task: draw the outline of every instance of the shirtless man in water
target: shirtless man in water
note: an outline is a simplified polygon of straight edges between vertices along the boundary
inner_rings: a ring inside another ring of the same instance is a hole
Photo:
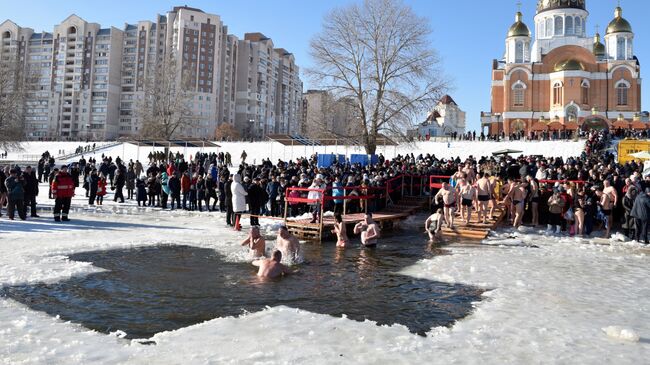
[[[366,213],[364,220],[356,224],[354,228],[354,234],[361,234],[361,242],[364,247],[376,247],[379,236],[379,229],[376,223],[372,218],[372,213]]]
[[[443,219],[443,209],[439,208],[435,213],[428,217],[425,223],[425,230],[429,237],[430,242],[436,241],[439,237],[441,232]]]
[[[259,227],[258,226],[251,227],[249,236],[242,242],[241,246],[248,246],[249,250],[253,257],[257,258],[265,256],[265,250],[266,246],[264,237],[260,233]]]
[[[600,206],[603,214],[605,218],[605,223],[604,221],[606,231],[603,238],[609,238],[611,229],[612,221],[612,212],[614,207],[614,203],[612,198],[610,194],[605,193],[605,189],[597,188],[596,194],[599,199],[598,203]],[[604,181],[607,182],[607,180]]]
[[[300,257],[300,245],[298,239],[290,233],[286,227],[283,226],[279,228],[275,249],[281,251],[283,257],[287,257],[289,261],[294,262],[298,261]]]
[[[290,271],[285,265],[281,264],[282,255],[281,251],[277,250],[273,252],[271,259],[264,258],[259,260],[254,261],[252,264],[259,267],[257,275],[258,277],[275,278],[284,275],[290,274]]]
[[[341,214],[335,214],[335,218],[334,229],[331,231],[337,235],[337,242],[336,247],[347,247],[348,240],[345,223],[343,221]]]
[[[450,186],[448,182],[443,182],[442,187],[438,192],[434,198],[434,202],[439,196],[442,197],[444,207],[443,209],[445,221],[450,229],[454,229],[454,218],[456,206],[456,195],[454,190]]]
[[[478,221],[486,224],[488,219],[488,204],[492,197],[493,192],[493,188],[488,178],[484,173],[480,172],[478,175],[477,187],[478,211]]]

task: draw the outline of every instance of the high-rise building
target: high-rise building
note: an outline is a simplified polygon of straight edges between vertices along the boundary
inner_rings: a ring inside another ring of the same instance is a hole
[[[259,138],[272,133],[296,133],[299,124],[302,90],[298,67],[292,54],[283,49],[275,49],[272,40],[259,33],[247,33],[242,41],[229,33],[220,16],[185,6],[178,6],[163,15],[157,15],[154,21],[141,21],[134,24],[125,24],[123,28],[103,28],[97,23],[88,23],[74,14],[55,26],[52,33],[35,33],[31,28],[22,28],[8,20],[0,25],[2,62],[13,62],[23,70],[28,92],[25,104],[26,138],[31,139],[112,139],[124,136],[138,136],[143,125],[138,113],[139,101],[143,100],[147,86],[155,82],[160,67],[171,58],[175,64],[178,84],[192,97],[188,107],[191,111],[189,121],[177,130],[177,137],[211,138],[220,122],[234,124],[246,138]]]
[[[588,13],[585,0],[539,0],[535,17],[535,33],[533,38],[530,30],[523,20],[523,15],[517,11],[514,24],[510,27],[505,40],[506,48],[504,59],[492,62],[492,104],[490,113],[482,113],[482,125],[489,128],[489,134],[506,133],[519,133],[528,134],[539,132],[625,128],[646,128],[641,122],[641,85],[640,64],[633,51],[633,42],[635,35],[630,24],[623,16],[623,9],[616,7],[613,18],[605,30],[604,43],[599,32],[592,36],[587,35]]]

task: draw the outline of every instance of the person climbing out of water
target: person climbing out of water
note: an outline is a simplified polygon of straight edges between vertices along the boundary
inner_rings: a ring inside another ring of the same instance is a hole
[[[449,182],[442,182],[442,188],[438,192],[434,198],[435,201],[439,196],[442,197],[444,207],[443,211],[445,220],[449,229],[454,229],[454,219],[456,207],[456,195],[455,190],[451,188]]]
[[[260,230],[258,226],[252,226],[250,230],[249,236],[242,242],[241,246],[248,246],[249,250],[253,257],[257,258],[265,256],[265,250],[266,246],[264,237],[260,234]]]
[[[346,227],[345,223],[343,221],[341,214],[335,214],[335,219],[334,228],[332,232],[337,235],[337,242],[336,247],[346,247],[348,242]]]
[[[372,218],[372,213],[366,213],[364,220],[356,224],[354,228],[354,234],[361,234],[361,240],[362,246],[371,248],[377,246],[377,242],[379,237],[379,230],[376,223]]]
[[[275,278],[292,273],[286,266],[281,263],[282,257],[282,252],[278,250],[275,250],[272,255],[271,259],[265,258],[254,261],[252,264],[255,266],[259,267],[257,275],[259,277],[271,278]]]
[[[433,242],[439,239],[442,227],[443,217],[443,209],[439,208],[435,213],[429,216],[425,222],[425,230],[429,237],[430,242]]]

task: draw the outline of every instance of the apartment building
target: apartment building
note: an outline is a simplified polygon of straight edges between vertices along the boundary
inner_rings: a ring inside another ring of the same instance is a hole
[[[301,113],[302,82],[293,54],[283,49],[274,47],[272,40],[261,33],[247,33],[242,40],[230,34],[219,16],[186,6],[178,6],[151,21],[146,20],[116,28],[105,28],[72,15],[54,27],[52,32],[35,33],[31,28],[22,28],[8,20],[0,25],[2,62],[15,62],[23,69],[29,91],[25,105],[26,138],[31,139],[112,139],[139,135],[142,125],[138,112],[139,102],[144,96],[147,85],[154,83],[159,68],[169,57],[175,61],[178,85],[190,94],[191,119],[177,131],[177,137],[211,138],[220,122],[234,124],[246,138],[259,138],[272,133],[296,133],[300,122]]]

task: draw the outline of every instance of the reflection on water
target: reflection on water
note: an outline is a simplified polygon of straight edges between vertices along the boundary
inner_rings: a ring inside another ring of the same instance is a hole
[[[71,260],[89,262],[108,270],[54,284],[39,284],[4,288],[4,294],[35,309],[81,324],[91,329],[107,333],[118,330],[126,331],[128,338],[148,338],[158,332],[176,329],[219,317],[241,315],[244,311],[253,312],[268,306],[282,305],[334,316],[346,315],[351,319],[361,321],[368,319],[381,324],[402,324],[412,332],[422,335],[434,326],[447,326],[468,314],[472,310],[471,302],[480,300],[481,291],[476,288],[417,279],[396,274],[401,269],[424,257],[441,254],[415,237],[386,238],[377,249],[338,249],[329,244],[304,246],[306,262],[298,267],[298,272],[282,279],[263,281],[256,276],[256,268],[249,264],[226,262],[213,250],[186,246],[161,246],[119,250],[89,252],[72,255]]]

